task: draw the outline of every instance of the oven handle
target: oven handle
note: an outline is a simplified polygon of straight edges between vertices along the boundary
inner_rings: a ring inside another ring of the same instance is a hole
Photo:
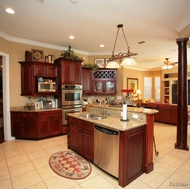
[[[62,92],[65,93],[81,93],[83,91],[81,90],[66,90],[62,89]]]

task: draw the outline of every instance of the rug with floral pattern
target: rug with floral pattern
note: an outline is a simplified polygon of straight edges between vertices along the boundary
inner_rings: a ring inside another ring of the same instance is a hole
[[[61,151],[54,153],[49,159],[49,164],[52,170],[57,174],[66,178],[73,179],[78,180],[76,179],[81,179],[85,178],[90,175],[92,168],[91,170],[91,166],[89,162],[79,155],[71,151]]]

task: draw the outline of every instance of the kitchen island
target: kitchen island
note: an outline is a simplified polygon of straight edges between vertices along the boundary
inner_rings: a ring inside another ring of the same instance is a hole
[[[92,162],[96,164],[96,154],[94,154],[95,149],[94,148],[96,142],[95,135],[95,126],[97,125],[102,127],[106,129],[111,129],[119,132],[118,155],[118,161],[114,164],[118,164],[118,173],[117,177],[119,181],[119,185],[123,187],[125,186],[142,174],[151,172],[153,169],[153,142],[154,120],[154,114],[158,112],[157,110],[152,110],[140,108],[128,108],[128,115],[129,121],[121,121],[120,118],[122,108],[116,108],[107,106],[103,108],[99,107],[95,104],[87,107],[87,112],[78,113],[74,113],[68,114],[68,119],[69,123],[68,130],[68,147],[76,151]],[[109,118],[101,119],[95,119],[87,118],[83,115],[89,114],[98,115],[103,112]],[[105,146],[106,151],[106,142],[101,146]],[[106,162],[111,161],[109,157]],[[105,170],[109,173],[111,172]]]

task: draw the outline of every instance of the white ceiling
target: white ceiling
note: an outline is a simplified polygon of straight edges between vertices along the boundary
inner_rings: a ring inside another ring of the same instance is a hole
[[[136,68],[143,69],[149,69],[150,67],[159,68],[163,63],[166,57],[175,62],[178,60],[178,47],[175,40],[179,37],[179,32],[190,24],[190,0],[0,0],[0,33],[12,40],[32,40],[29,42],[40,42],[50,44],[56,48],[64,50],[70,45],[75,52],[80,52],[89,55],[111,55],[115,39],[118,24],[123,24],[126,37],[132,52],[138,53],[138,56],[134,57],[138,65]],[[128,51],[122,34],[120,31],[116,47],[116,53]],[[12,8],[17,12],[13,15],[8,14],[3,10],[8,7]],[[67,37],[74,35],[75,39],[71,40]],[[143,44],[137,44],[141,41],[147,41]],[[105,44],[104,48],[99,47],[100,44]]]

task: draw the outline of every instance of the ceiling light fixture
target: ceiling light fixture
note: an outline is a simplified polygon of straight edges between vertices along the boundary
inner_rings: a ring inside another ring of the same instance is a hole
[[[10,8],[6,8],[5,11],[10,14],[15,14],[15,11],[14,10]]]
[[[116,37],[113,49],[111,58],[107,61],[109,62],[107,66],[105,67],[109,68],[112,67],[112,69],[114,65],[116,66],[117,64],[117,68],[121,67],[122,66],[125,68],[127,66],[133,63],[136,63],[134,59],[131,58],[131,56],[136,56],[139,54],[131,52],[130,53],[130,48],[127,41],[123,28],[123,24],[118,24],[120,25],[117,25],[118,30],[117,31]],[[128,49],[126,53],[124,53],[120,52],[118,55],[114,55],[114,53],[116,45],[119,32],[120,28],[121,29],[127,46],[127,50]],[[121,66],[116,61],[116,60],[120,60],[121,63],[122,58],[123,60],[121,64]]]
[[[163,69],[170,69],[174,67],[176,63],[177,65],[177,62],[171,62],[170,63],[169,58],[164,58],[167,60],[163,63],[165,64],[160,67]]]
[[[72,36],[69,36],[69,39],[74,39],[76,37]]]

